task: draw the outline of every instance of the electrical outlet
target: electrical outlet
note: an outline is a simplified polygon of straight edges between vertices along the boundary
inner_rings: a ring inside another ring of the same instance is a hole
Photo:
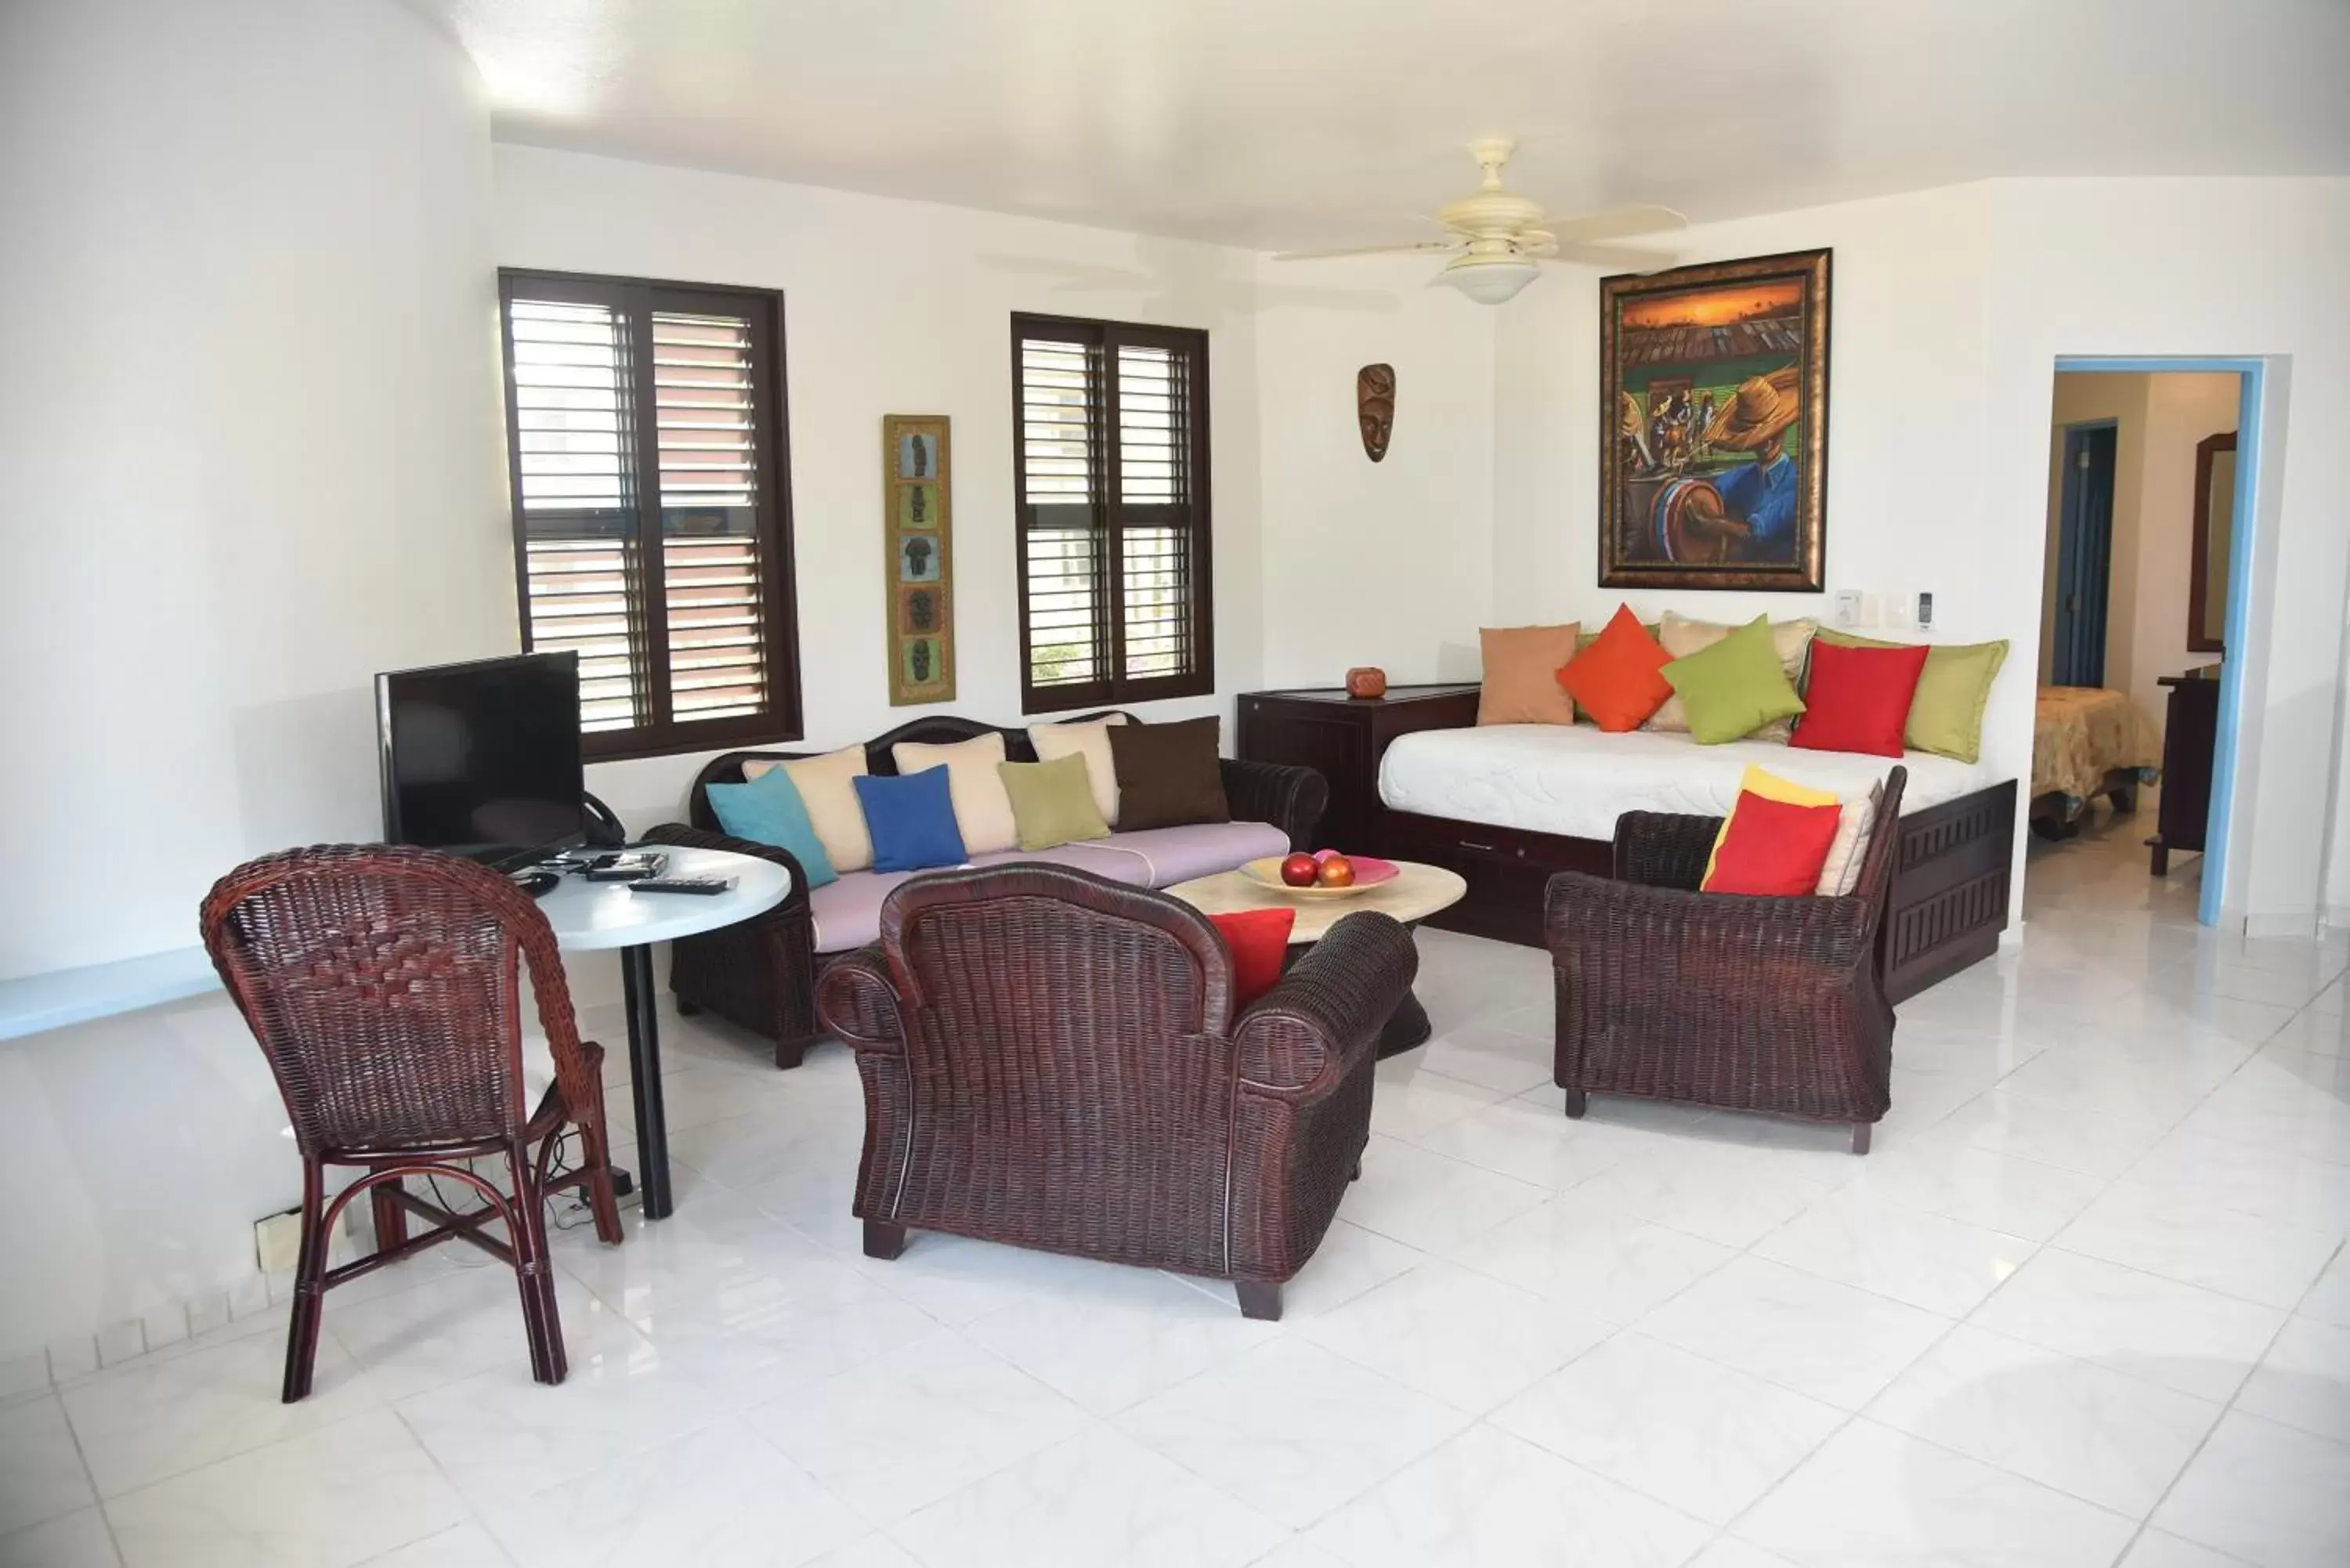
[[[1839,589],[1833,596],[1833,624],[1839,628],[1853,629],[1860,626],[1862,595],[1858,590]]]

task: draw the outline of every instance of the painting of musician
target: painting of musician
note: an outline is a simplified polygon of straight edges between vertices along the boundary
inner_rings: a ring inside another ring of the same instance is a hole
[[[1601,585],[1817,592],[1823,585],[1830,252],[1825,250],[1602,280],[1602,400],[1609,429],[1602,447]]]

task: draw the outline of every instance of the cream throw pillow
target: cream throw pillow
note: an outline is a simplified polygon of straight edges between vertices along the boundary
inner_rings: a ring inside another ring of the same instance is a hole
[[[1719,642],[1737,627],[1691,619],[1667,609],[1662,615],[1657,630],[1660,645],[1674,659],[1688,657]],[[1771,623],[1773,642],[1787,680],[1798,691],[1802,691],[1810,644],[1819,627],[1815,619],[1805,618]],[[1677,694],[1668,700],[1641,728],[1649,731],[1688,732],[1690,729],[1682,699]],[[1754,732],[1750,739],[1784,742],[1792,732],[1793,720],[1778,720]]]
[[[852,781],[868,772],[863,747],[851,746],[815,758],[743,763],[745,780],[754,778],[780,764],[799,793],[814,830],[837,872],[843,873],[868,869],[873,862],[873,850],[864,815]]]
[[[949,769],[949,788],[953,812],[967,855],[975,856],[1013,848],[1019,839],[1012,801],[997,768],[1005,761],[1004,736],[991,733],[953,743],[899,742],[892,747],[892,756],[901,775],[910,775],[940,765]]]
[[[1115,829],[1118,820],[1118,791],[1115,766],[1106,726],[1126,722],[1123,715],[1101,720],[1070,723],[1032,725],[1027,732],[1039,762],[1052,762],[1072,754],[1083,756],[1094,801],[1105,823]]]
[[[1883,784],[1873,784],[1866,795],[1857,800],[1841,801],[1837,833],[1833,839],[1815,888],[1816,895],[1843,896],[1854,891],[1874,834],[1874,823],[1883,799]]]

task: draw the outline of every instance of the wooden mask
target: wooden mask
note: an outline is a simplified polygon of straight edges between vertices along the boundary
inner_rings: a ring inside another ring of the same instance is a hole
[[[1388,449],[1395,414],[1396,372],[1389,364],[1377,363],[1362,367],[1357,373],[1357,387],[1359,422],[1365,451],[1372,462],[1381,462]]]

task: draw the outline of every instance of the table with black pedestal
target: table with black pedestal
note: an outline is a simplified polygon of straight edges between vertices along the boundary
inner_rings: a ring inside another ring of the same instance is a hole
[[[651,962],[652,943],[718,929],[759,915],[781,903],[791,890],[790,873],[766,859],[710,849],[660,846],[668,860],[665,877],[733,877],[735,886],[718,895],[635,892],[626,882],[594,882],[572,875],[537,901],[566,952],[618,950],[622,961],[634,1110],[638,1137],[642,1211],[648,1219],[663,1219],[673,1210],[660,1075],[657,1002]]]

